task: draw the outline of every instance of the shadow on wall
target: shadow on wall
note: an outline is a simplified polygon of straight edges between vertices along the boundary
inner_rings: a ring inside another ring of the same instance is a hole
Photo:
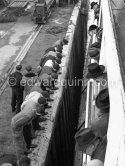
[[[56,116],[54,126],[53,132],[49,146],[44,166],[72,166],[74,162],[74,147],[75,143],[74,136],[76,132],[78,119],[79,109],[81,94],[81,83],[77,86],[69,86],[68,83],[66,89],[64,86],[63,90],[63,94],[61,97]],[[87,35],[87,16],[80,14],[79,14],[75,30],[75,32],[73,40],[72,47],[69,60],[69,63],[67,71],[65,78],[67,81],[75,79],[78,80],[78,79],[82,79],[84,63],[84,52],[86,43]]]

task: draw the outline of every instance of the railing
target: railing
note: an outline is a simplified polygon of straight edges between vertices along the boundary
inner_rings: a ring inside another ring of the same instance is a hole
[[[94,119],[96,115],[95,116],[95,111],[96,107],[95,109],[94,99],[97,94],[98,93],[100,88],[100,84],[96,83],[95,84],[95,80],[91,79],[89,81],[88,79],[87,86],[87,91],[86,106],[85,121],[85,128],[89,127],[90,122]],[[94,18],[94,14],[93,10],[90,9],[90,6],[89,8],[89,12],[88,19],[89,17],[88,24],[88,29],[90,25],[93,24],[97,25],[97,20],[96,22]],[[87,52],[90,44],[95,42],[96,40],[96,36],[94,35],[90,37],[88,33],[87,38],[87,46],[86,51],[87,49],[86,53]],[[86,165],[90,160],[90,157],[88,155],[84,154],[83,153],[83,157],[82,166]],[[96,60],[91,58],[90,63],[92,63],[96,62]],[[90,4],[92,1],[93,0],[90,0]],[[96,85],[98,86],[95,86]]]
[[[107,136],[108,143],[107,146],[106,154],[104,166],[123,166],[123,163],[125,163],[125,94],[123,86],[123,81],[121,75],[117,49],[113,27],[109,1],[103,0],[101,0],[100,7],[101,8],[100,13],[100,18],[98,24],[103,24],[103,33],[101,47],[99,64],[101,64],[105,66],[107,72],[110,103],[110,115],[108,131]],[[94,99],[94,95],[97,94],[100,90],[100,85],[96,86],[95,87],[91,79],[88,82],[87,91],[86,112],[86,118],[85,127],[88,127],[89,121],[89,114],[91,114],[87,111],[91,108],[90,103],[90,99],[92,100]],[[84,154],[83,157],[83,165],[87,162],[87,158]],[[94,105],[92,101],[91,102],[92,106],[93,104],[93,112],[94,110]],[[91,63],[95,62],[91,59]],[[93,119],[94,118],[94,114],[92,114]],[[93,89],[92,93],[89,92]],[[95,40],[96,39],[91,40],[94,42]],[[94,86],[89,86],[92,84]]]

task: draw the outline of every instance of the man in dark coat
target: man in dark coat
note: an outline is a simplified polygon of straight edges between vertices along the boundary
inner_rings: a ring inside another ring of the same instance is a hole
[[[107,143],[107,137],[106,135],[102,138],[95,135],[95,134],[91,128],[86,128],[84,129],[83,129],[77,132],[75,136],[76,141],[76,145],[75,147],[76,151],[82,151],[82,152],[87,154],[87,155],[91,156],[91,161],[86,165],[88,166],[92,165],[95,161],[96,159],[96,164],[94,165],[102,166],[103,166],[103,165],[105,158],[106,149]]]
[[[12,108],[12,112],[15,112],[16,110],[16,114],[17,113],[21,111],[20,107],[23,101],[23,92],[24,88],[21,84],[21,81],[23,76],[21,72],[22,67],[21,65],[17,65],[16,67],[16,71],[11,74],[9,78],[9,84],[12,89],[12,99],[11,104]]]

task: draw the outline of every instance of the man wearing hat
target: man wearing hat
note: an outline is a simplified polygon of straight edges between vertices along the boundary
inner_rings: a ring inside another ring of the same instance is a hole
[[[95,19],[99,19],[100,6],[99,6],[97,2],[92,2],[91,5],[91,9],[95,10],[94,11],[95,17]]]
[[[105,67],[102,65],[97,64],[99,63],[92,63],[88,65],[88,72],[86,76],[87,80],[88,79],[92,78],[95,79],[99,77],[102,76],[105,70]]]
[[[53,91],[51,90],[56,90],[59,88],[55,86],[55,84],[58,79],[58,75],[57,74],[53,72],[53,73],[50,74],[44,73],[39,76],[41,83],[41,85],[40,86],[43,91],[47,91],[46,90],[51,94],[53,94]]]
[[[53,46],[55,47],[62,46],[63,48],[63,45],[67,45],[68,44],[68,40],[65,36],[63,39],[60,39],[55,42]]]
[[[55,73],[59,73],[58,72],[60,68],[59,64],[55,63],[51,60],[47,60],[42,69],[40,73],[41,76],[43,73],[47,73],[49,75],[55,72]]]
[[[99,42],[101,42],[102,36],[102,31],[103,31],[101,27],[95,26],[97,25],[93,24],[89,26],[89,34],[91,35],[96,34],[96,36]]]
[[[45,52],[46,55],[49,51],[52,51],[62,53],[62,51],[63,47],[61,46],[54,46],[56,47],[52,46],[54,47],[49,47]]]
[[[13,134],[13,137],[16,153],[18,161],[22,156],[31,152],[31,151],[27,149],[30,148],[30,145],[28,145],[23,135],[23,130],[24,126],[31,124],[32,121],[36,116],[42,114],[40,113],[44,111],[44,104],[46,104],[46,99],[44,97],[41,97],[37,98],[37,102],[34,98],[24,103],[26,104],[22,104],[21,111],[21,112],[17,114],[12,118],[11,122],[11,126]],[[28,144],[30,142],[29,140]]]
[[[110,108],[109,93],[107,88],[105,89],[104,89],[101,91],[100,92],[97,96],[95,102],[96,106],[98,109],[98,117],[91,122],[91,127],[95,134],[98,136],[103,138],[106,134],[107,136],[107,132],[109,120],[109,114]]]
[[[44,54],[44,56],[42,57],[39,65],[41,68],[41,70],[45,63],[47,62],[47,60],[53,60],[53,61],[56,61],[56,59],[61,59],[60,57],[62,57],[61,53],[57,53],[58,52],[50,51],[47,54]],[[60,63],[62,63],[60,62]],[[59,58],[58,58],[59,57]],[[57,62],[58,63],[58,62]]]
[[[89,48],[94,48],[92,47],[100,49],[101,48],[101,44],[98,40],[98,42],[95,42],[90,45]]]
[[[95,86],[96,84],[96,83],[100,83],[100,84],[102,88],[102,89],[107,88],[108,83],[107,82],[107,73],[105,73],[105,66],[101,65],[100,65],[97,63],[92,63],[88,65],[88,72],[86,76],[87,79],[94,79],[95,81]]]
[[[91,162],[86,165],[89,166],[96,160],[97,162],[95,163],[99,166],[101,166],[100,164],[104,165],[103,164],[105,159],[106,148],[107,144],[107,140],[106,135],[103,139],[99,137],[97,137],[91,128],[84,128],[86,129],[82,129],[77,132],[75,136],[76,144],[75,148],[77,152],[78,151],[82,151],[82,152],[87,154],[87,155],[91,156]]]
[[[12,108],[12,112],[16,111],[16,113],[20,112],[20,107],[23,101],[23,94],[24,86],[22,86],[22,83],[21,83],[23,75],[22,75],[21,71],[22,67],[21,65],[17,65],[16,67],[16,71],[11,74],[9,78],[9,84],[12,89],[12,99],[11,104]]]
[[[94,9],[98,8],[99,4],[98,6],[98,3],[93,1],[92,3],[91,1],[91,9],[96,10]]]
[[[92,47],[88,49],[88,54],[90,58],[94,59],[98,62],[99,61],[100,51],[98,48]]]
[[[42,112],[41,111],[41,115],[37,115],[32,121],[31,124],[25,125],[23,129],[23,134],[28,147],[31,147],[31,138],[36,138],[35,131],[38,130],[44,130],[45,128],[40,126],[39,123],[40,122],[46,121],[46,117],[45,119],[43,116],[49,113],[45,112],[45,108],[51,108],[51,105],[50,107],[46,101],[46,104],[44,104],[44,108]],[[43,97],[45,97],[47,101],[48,98],[49,100],[49,94],[47,92],[43,92],[39,86],[40,85],[35,84],[31,90],[29,94],[30,95],[27,95],[21,107],[22,109],[27,103],[27,102],[31,101],[32,103],[32,101],[37,102],[38,98]],[[42,115],[42,118],[41,116]]]

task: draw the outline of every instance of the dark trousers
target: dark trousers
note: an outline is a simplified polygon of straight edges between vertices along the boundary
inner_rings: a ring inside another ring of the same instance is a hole
[[[31,124],[24,126],[23,131],[23,135],[28,149],[30,147],[31,143]]]
[[[23,90],[19,88],[14,88],[13,86],[12,91],[12,102],[11,100],[12,111],[15,111],[16,108],[16,113],[20,112],[21,110],[21,108],[20,108],[23,101]]]
[[[38,121],[40,116],[38,116],[32,120],[32,123],[34,131],[38,129],[40,127],[39,122],[40,121]]]

